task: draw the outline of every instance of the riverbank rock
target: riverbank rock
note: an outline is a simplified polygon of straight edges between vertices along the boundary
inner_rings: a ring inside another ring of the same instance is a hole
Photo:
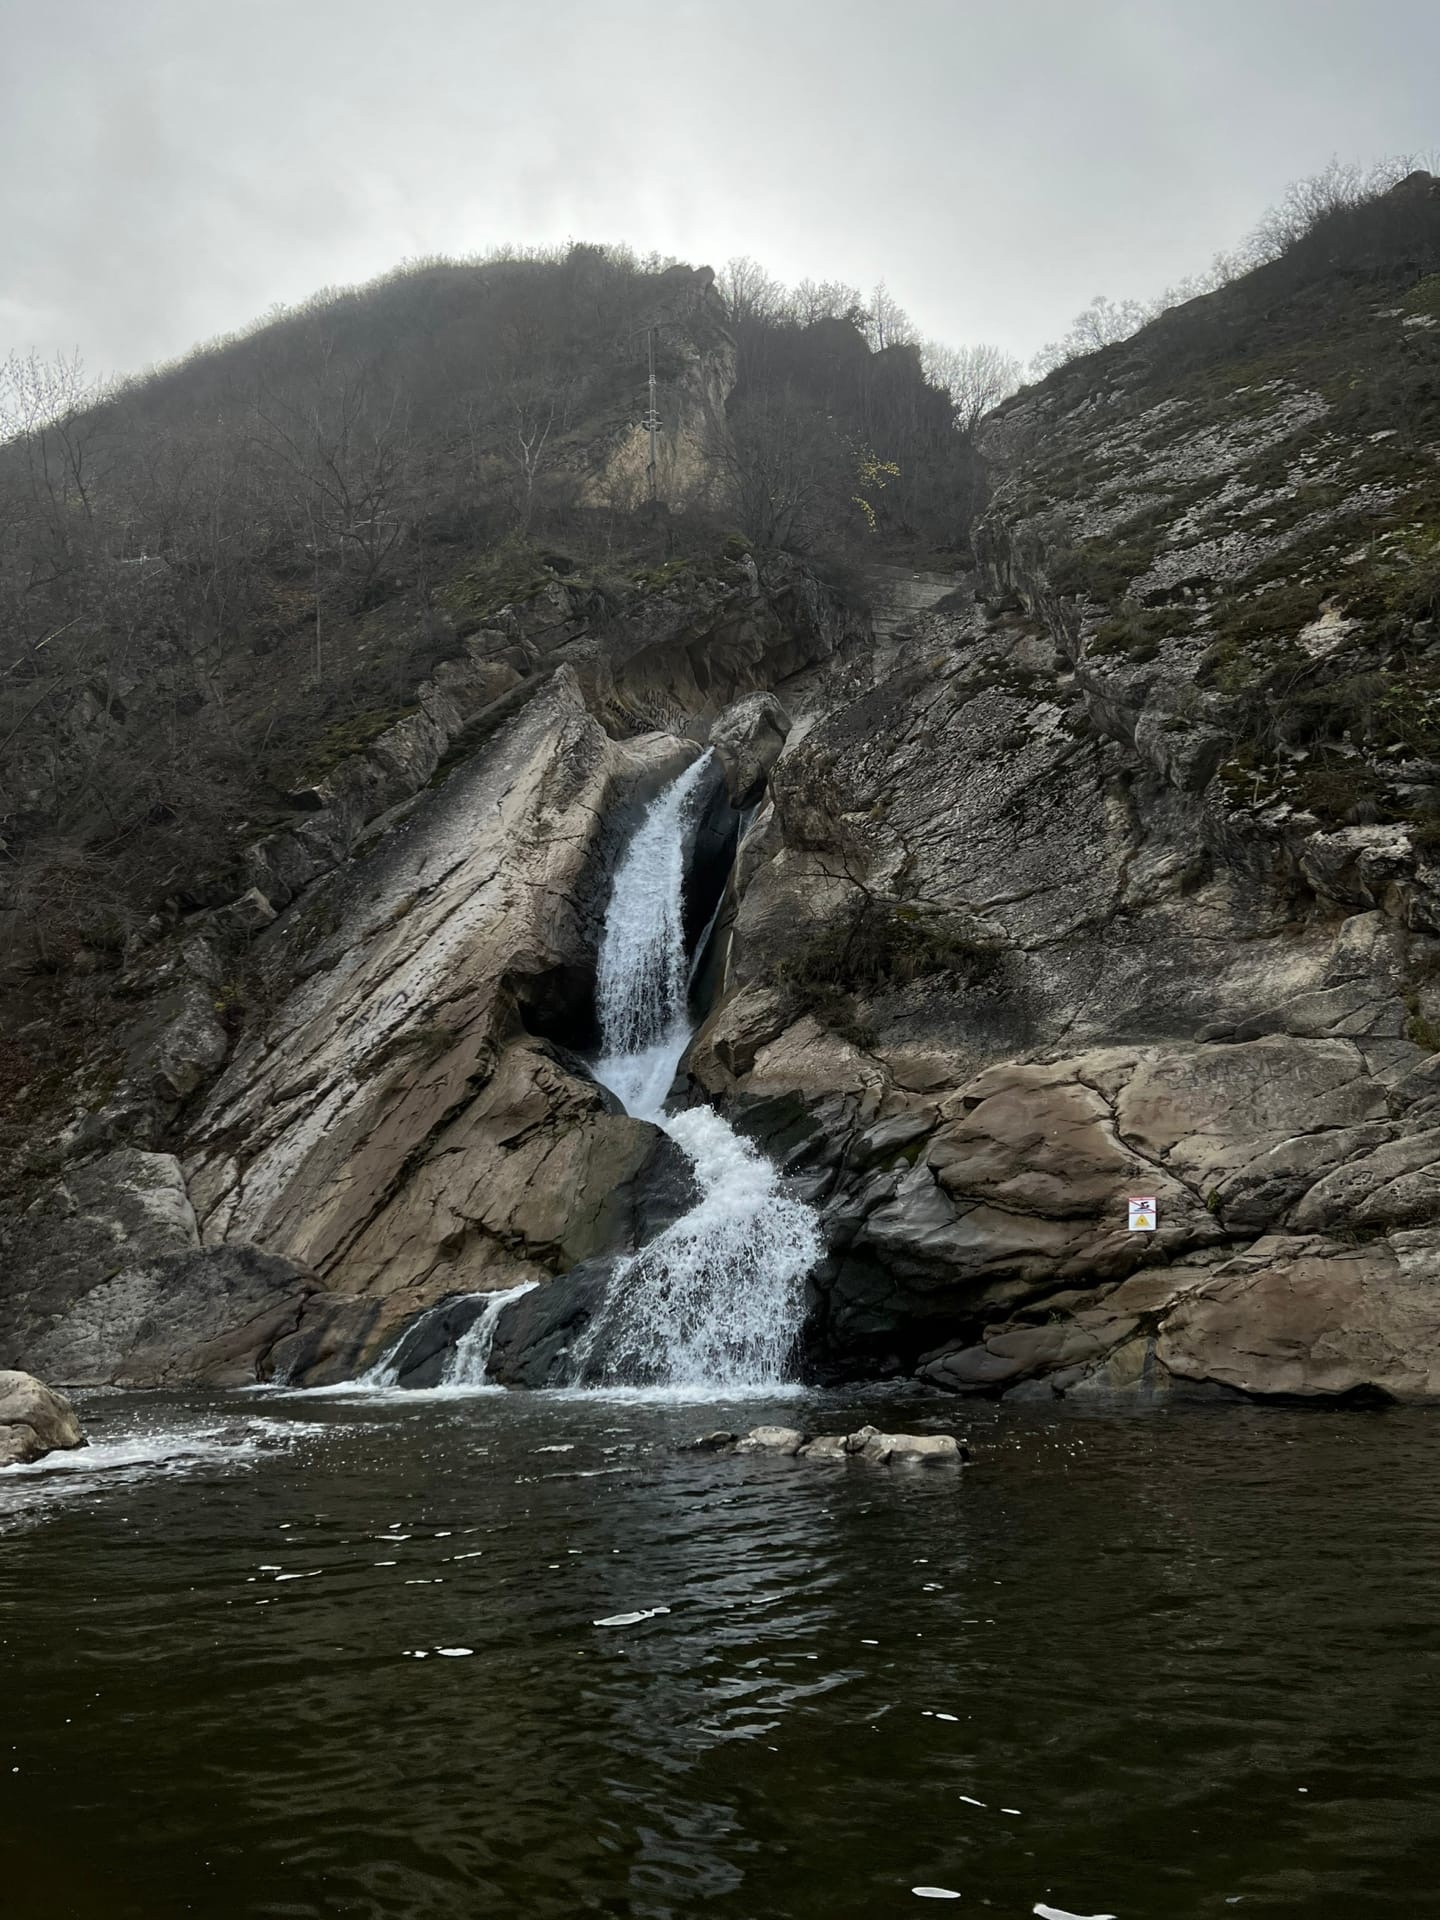
[[[807,1437],[800,1430],[776,1426],[761,1426],[750,1430],[736,1442],[735,1450],[739,1453],[759,1453],[793,1457],[798,1454]]]
[[[822,1462],[843,1462],[854,1457],[875,1464],[961,1464],[968,1460],[968,1450],[951,1434],[924,1435],[883,1432],[868,1424],[852,1433],[808,1436],[799,1429],[761,1425],[740,1436],[723,1430],[696,1437],[684,1450],[762,1455]]]
[[[0,1370],[0,1468],[33,1462],[54,1451],[82,1447],[87,1443],[70,1401],[28,1373],[12,1370]]]
[[[962,1457],[960,1445],[953,1435],[946,1434],[924,1435],[884,1432],[866,1425],[847,1437],[844,1444],[847,1453],[880,1464],[932,1464],[959,1463]]]

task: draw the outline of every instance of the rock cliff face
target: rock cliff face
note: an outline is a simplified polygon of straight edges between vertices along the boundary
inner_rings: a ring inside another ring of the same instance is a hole
[[[654,316],[657,430],[655,452],[656,497],[673,509],[721,497],[728,431],[725,408],[735,382],[735,342],[727,326],[711,270],[669,269]],[[634,508],[649,498],[650,437],[646,424],[630,420],[614,432],[581,490],[581,499],[590,506]]]
[[[165,948],[121,1090],[70,1129],[67,1163],[11,1229],[0,1358],[61,1380],[334,1379],[364,1363],[416,1312],[453,1294],[578,1273],[502,1318],[495,1348],[509,1379],[538,1378],[615,1254],[642,1242],[685,1203],[685,1170],[657,1130],[626,1117],[585,1071],[593,964],[609,871],[634,810],[712,738],[729,793],[716,791],[704,885],[725,888],[708,977],[713,1005],[685,1064],[697,1087],[764,1143],[823,1216],[829,1254],[813,1280],[807,1363],[820,1374],[912,1371],[953,1390],[1142,1399],[1197,1391],[1429,1400],[1440,1383],[1440,201],[1408,182],[1401,241],[1363,271],[1243,282],[1057,374],[1001,411],[987,430],[992,496],[971,573],[876,572],[874,631],[857,630],[802,568],[691,577],[600,629],[562,624],[543,659],[521,634],[471,660],[492,676],[418,752],[421,776],[373,793],[363,769],[335,779],[302,849],[261,848],[224,915],[246,921],[266,986],[229,1059],[197,926]],[[152,1067],[166,1084],[160,1136],[120,1127]],[[1129,1196],[1155,1200],[1156,1231],[1127,1230]],[[425,789],[448,743],[457,770]]]
[[[737,804],[752,802],[784,740],[784,709],[762,687],[818,669],[847,636],[847,616],[792,568],[761,579],[752,563],[736,563],[652,596],[640,614],[562,640],[488,739],[440,783],[424,786],[467,710],[420,708],[429,731],[381,741],[318,789],[313,831],[260,843],[247,856],[248,893],[199,915],[134,967],[149,982],[110,1101],[79,1114],[57,1144],[69,1163],[3,1230],[6,1282],[0,1301],[3,1352],[68,1382],[237,1384],[274,1375],[317,1382],[354,1373],[416,1313],[455,1293],[504,1289],[641,1245],[691,1200],[684,1156],[655,1128],[627,1117],[572,1050],[593,1041],[592,983],[599,928],[616,851],[639,808],[698,755],[713,730],[718,757],[698,859],[709,868],[712,906],[729,866]],[[233,1052],[216,1010],[224,988],[211,940],[243,913],[253,929],[250,1017]],[[658,709],[690,727],[691,737],[640,727]]]
[[[723,999],[694,1050],[700,1080],[740,1108],[824,1207],[832,1256],[818,1278],[814,1331],[821,1360],[866,1371],[887,1357],[947,1386],[1042,1393],[1160,1393],[1199,1382],[1261,1393],[1434,1395],[1440,1207],[1438,1115],[1440,740],[1428,719],[1440,654],[1434,335],[1440,324],[1440,279],[1398,263],[1385,274],[1302,288],[1260,315],[1233,290],[1057,376],[1001,413],[989,434],[994,487],[974,586],[902,626],[871,682],[829,709],[785,755],[739,857]],[[1158,1200],[1157,1233],[1126,1231],[1129,1194]]]

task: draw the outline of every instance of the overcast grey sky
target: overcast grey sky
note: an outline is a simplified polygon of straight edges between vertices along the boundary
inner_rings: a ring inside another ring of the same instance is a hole
[[[1027,356],[1097,293],[1146,297],[1236,242],[1291,178],[1321,169],[1331,156],[1362,160],[1440,147],[1440,5],[1424,0],[533,0],[0,0],[0,347],[79,348],[91,374],[135,370],[327,285],[366,278],[420,252],[466,253],[506,241],[618,240],[713,265],[747,252],[782,278],[839,278],[867,288],[882,276],[925,333],[957,343],[991,338]]]

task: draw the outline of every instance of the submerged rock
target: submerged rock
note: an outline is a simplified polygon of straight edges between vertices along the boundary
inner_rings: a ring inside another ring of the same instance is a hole
[[[792,1457],[796,1455],[805,1442],[805,1435],[797,1429],[775,1426],[761,1426],[750,1430],[736,1443],[736,1451],[742,1453],[770,1453]]]
[[[0,1369],[0,1468],[33,1462],[56,1450],[78,1448],[87,1442],[69,1400],[26,1372]]]
[[[883,1432],[868,1424],[846,1438],[845,1452],[877,1463],[934,1464],[960,1462],[963,1456],[960,1445],[954,1436],[947,1434],[923,1435]]]
[[[815,1461],[843,1462],[854,1457],[877,1464],[962,1464],[969,1460],[968,1449],[951,1434],[925,1435],[883,1432],[867,1424],[853,1433],[808,1436],[798,1429],[775,1426],[759,1426],[739,1437],[723,1430],[697,1437],[685,1450],[771,1455]]]

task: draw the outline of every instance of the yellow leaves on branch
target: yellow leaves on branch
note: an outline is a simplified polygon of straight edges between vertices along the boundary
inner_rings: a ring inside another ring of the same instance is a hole
[[[872,448],[851,442],[851,450],[856,462],[856,479],[868,492],[851,494],[852,502],[859,507],[872,534],[878,532],[877,515],[868,491],[882,491],[890,479],[900,477],[900,468],[897,462],[880,460]]]

